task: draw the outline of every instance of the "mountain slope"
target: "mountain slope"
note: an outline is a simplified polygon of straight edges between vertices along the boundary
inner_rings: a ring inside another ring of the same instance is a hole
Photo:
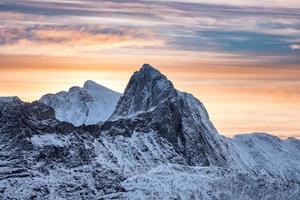
[[[0,158],[0,199],[81,199],[97,199],[105,194],[116,193],[119,189],[119,184],[124,180],[130,177],[147,171],[156,166],[167,162],[171,163],[186,164],[185,159],[176,152],[170,143],[153,132],[149,132],[146,134],[135,132],[129,137],[125,137],[120,134],[114,136],[100,130],[100,126],[95,125],[76,127],[69,123],[56,121],[54,114],[54,109],[39,102],[25,103],[16,98],[9,98],[0,102],[0,145],[1,149]]]
[[[286,140],[282,140],[274,136],[264,133],[254,133],[250,134],[245,134],[237,135],[229,141],[229,147],[232,154],[237,154],[238,156],[237,160],[240,165],[247,170],[254,172],[258,174],[264,174],[289,181],[296,182],[300,182],[299,178],[300,176],[300,141],[294,138],[290,138]]]
[[[40,101],[54,108],[56,118],[61,121],[64,121],[72,123],[76,126],[79,126],[83,124],[89,125],[98,123],[100,121],[104,121],[110,116],[114,109],[121,94],[111,90],[92,81],[85,81],[83,88],[78,87],[74,87],[70,88],[68,92],[63,91],[56,94],[47,94],[42,97]]]
[[[101,198],[104,199],[116,199],[137,200],[141,199],[162,200],[181,199],[196,200],[213,200],[217,199],[240,200],[260,200],[264,199],[281,200],[294,200],[299,199],[300,191],[299,183],[279,181],[266,175],[259,175],[252,173],[240,171],[235,171],[230,169],[217,167],[195,167],[167,164],[169,165],[161,165],[141,175],[132,177],[122,182],[120,188],[120,192],[106,195]]]

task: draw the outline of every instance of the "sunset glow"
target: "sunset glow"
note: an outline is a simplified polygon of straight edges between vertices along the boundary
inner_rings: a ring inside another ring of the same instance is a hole
[[[49,0],[37,1],[33,0],[13,1],[0,0],[0,96],[18,95],[24,101],[33,101],[38,99],[44,94],[66,90],[75,85],[82,86],[85,80],[92,80],[122,93],[130,77],[144,63],[149,63],[157,68],[170,79],[179,90],[191,93],[204,103],[218,131],[227,136],[232,136],[238,133],[256,132],[267,132],[283,138],[300,136],[300,2],[296,0],[282,1],[277,0],[259,1],[234,1],[220,0],[212,2],[207,0],[191,1],[170,0],[148,1],[117,1]]]

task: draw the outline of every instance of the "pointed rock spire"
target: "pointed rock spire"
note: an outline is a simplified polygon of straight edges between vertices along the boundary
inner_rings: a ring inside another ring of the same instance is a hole
[[[144,75],[153,77],[158,76],[163,76],[158,70],[154,68],[149,64],[143,64],[140,70],[139,69],[139,73],[144,74]]]
[[[132,114],[137,112],[146,111],[157,106],[166,100],[171,98],[177,96],[177,94],[172,82],[167,79],[168,78],[159,72],[159,71],[148,64],[144,64],[139,71],[135,72],[131,78],[125,90],[124,94],[121,98],[112,116],[125,116],[129,114]]]
[[[103,126],[107,130],[119,130],[127,128],[126,133],[128,136],[141,127],[146,127],[145,130],[151,129],[156,132],[161,136],[167,139],[187,160],[190,165],[212,165],[225,166],[227,163],[226,152],[219,136],[213,125],[210,121],[207,113],[201,102],[189,94],[180,92],[175,89],[171,81],[168,80],[166,76],[162,75],[159,71],[148,64],[144,64],[141,69],[133,74],[125,90],[124,94],[120,99],[116,108],[109,120],[116,122],[119,119],[118,123],[107,123]],[[120,128],[116,128],[116,124],[120,124]],[[123,124],[130,124],[130,127]],[[129,123],[130,119],[133,120]]]

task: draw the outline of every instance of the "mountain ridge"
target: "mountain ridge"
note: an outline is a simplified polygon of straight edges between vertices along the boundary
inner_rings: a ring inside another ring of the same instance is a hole
[[[0,98],[0,146],[2,150],[0,154],[0,198],[33,199],[140,199],[274,199],[297,199],[300,195],[300,141],[296,139],[282,140],[274,136],[262,134],[240,136],[230,139],[220,135],[210,121],[208,114],[203,104],[190,94],[178,91],[168,79],[157,70],[149,65],[145,65],[138,71],[134,73],[110,117],[102,123],[77,126],[70,123],[60,121],[55,118],[55,110],[40,101],[25,103],[17,98]]]

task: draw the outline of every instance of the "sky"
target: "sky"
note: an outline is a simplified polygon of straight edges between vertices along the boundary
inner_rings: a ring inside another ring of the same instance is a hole
[[[85,80],[92,80],[122,93],[130,77],[144,63],[148,63],[157,68],[169,78],[179,90],[190,92],[204,103],[214,124],[220,133],[230,137],[236,134],[254,132],[267,132],[282,138],[293,137],[300,137],[300,0],[245,0],[241,1],[225,0],[108,0],[0,0],[0,96],[18,96],[25,101],[34,101],[46,93],[54,93],[76,85],[82,86]]]

